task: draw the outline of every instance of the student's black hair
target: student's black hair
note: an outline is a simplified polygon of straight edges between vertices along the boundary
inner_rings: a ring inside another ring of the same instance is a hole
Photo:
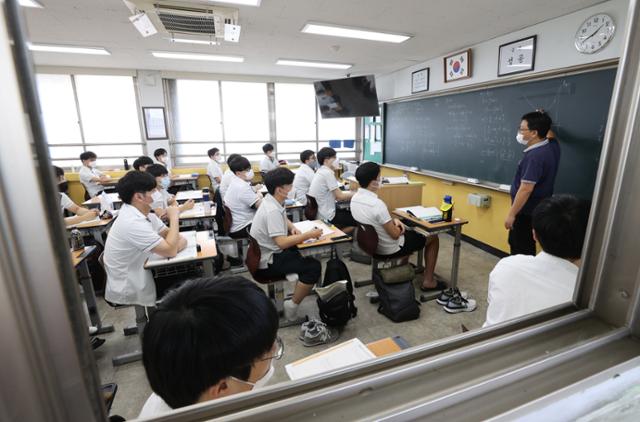
[[[136,159],[133,163],[133,168],[136,170],[140,170],[141,165],[142,166],[148,166],[155,163],[153,161],[150,157],[146,156],[140,156],[140,157]]]
[[[527,121],[528,129],[537,131],[539,137],[544,138],[546,137],[548,132],[551,128],[552,120],[549,115],[545,112],[541,111],[534,111],[526,114],[522,116],[521,120]]]
[[[204,391],[230,376],[243,380],[248,380],[253,362],[270,351],[276,339],[278,327],[278,315],[274,305],[261,288],[245,278],[235,276],[216,279],[204,278],[187,281],[183,285],[167,294],[162,300],[145,328],[142,342],[143,362],[149,383],[153,391],[174,409],[196,403]]]
[[[295,174],[289,169],[285,167],[279,167],[266,173],[264,177],[264,183],[267,188],[269,194],[273,195],[277,187],[283,187],[281,186],[292,184],[294,180]]]
[[[135,193],[144,193],[149,192],[155,189],[157,185],[154,177],[148,173],[135,170],[126,173],[118,182],[116,186],[116,189],[122,201],[126,204],[131,204],[132,198]]]
[[[242,156],[237,156],[239,157],[235,157],[232,161],[228,163],[229,167],[233,173],[246,170],[251,169],[251,164],[247,158]]]
[[[53,166],[54,171],[55,175],[57,178],[65,176],[64,175],[64,170],[61,168],[57,166]]]
[[[265,154],[270,151],[272,151],[274,150],[274,146],[272,144],[268,143],[267,143],[263,145],[262,149]]]
[[[241,156],[242,155],[233,153],[227,157],[227,165],[229,166],[232,161]]]
[[[300,153],[300,159],[301,163],[303,163],[309,159],[315,154],[314,151],[310,150],[305,150]]]
[[[356,169],[355,176],[361,188],[367,188],[372,181],[376,180],[380,173],[380,167],[377,163],[373,162],[367,162],[362,164]]]
[[[161,156],[163,155],[167,155],[167,153],[166,149],[162,148],[159,148],[154,151],[154,156],[156,159]]]
[[[332,148],[328,147],[324,147],[320,149],[316,155],[318,161],[320,165],[324,164],[325,159],[329,159],[334,157],[337,155],[336,151]]]
[[[579,259],[581,255],[590,211],[590,203],[570,195],[555,195],[545,199],[537,205],[533,212],[532,223],[537,238],[543,250],[552,255],[566,259]]]
[[[97,155],[94,152],[90,151],[86,151],[86,152],[81,153],[79,157],[81,161],[83,161],[93,159],[97,159]]]
[[[214,157],[216,153],[218,153],[220,151],[219,149],[214,147],[214,148],[209,149],[207,153],[210,158]]]
[[[159,164],[154,164],[150,165],[146,168],[145,172],[148,173],[154,177],[159,177],[164,176],[169,174],[168,170],[167,169],[164,165]]]

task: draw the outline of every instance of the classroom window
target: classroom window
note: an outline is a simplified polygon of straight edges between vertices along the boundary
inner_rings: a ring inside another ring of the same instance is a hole
[[[178,142],[222,142],[222,134],[219,85],[218,81],[184,80],[176,80],[175,126],[175,137]]]
[[[232,82],[222,81],[222,99],[224,114],[224,122],[225,138],[226,142],[243,141],[258,141],[263,144],[269,141],[269,116],[267,90],[266,83]]]
[[[316,125],[315,94],[313,85],[309,84],[297,84],[275,83],[275,99],[276,135],[277,141],[316,141]],[[278,147],[278,153],[282,152],[282,147]]]
[[[337,157],[342,160],[352,160],[357,159],[356,154],[356,118],[333,118],[323,119],[318,109],[319,120],[318,125],[319,138],[318,149],[329,146],[335,149],[337,153]]]
[[[74,92],[70,75],[44,74],[38,74],[36,79],[45,130],[49,144],[73,144],[82,142],[78,116],[76,106]]]

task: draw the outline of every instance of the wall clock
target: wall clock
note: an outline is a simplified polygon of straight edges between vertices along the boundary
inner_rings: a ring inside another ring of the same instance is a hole
[[[607,14],[598,14],[587,18],[578,29],[575,36],[575,48],[581,53],[588,54],[592,54],[604,48],[613,37],[615,32],[615,24],[613,19]]]

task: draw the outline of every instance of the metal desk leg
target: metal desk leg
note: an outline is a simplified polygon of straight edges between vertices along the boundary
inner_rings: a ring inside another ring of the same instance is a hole
[[[191,184],[192,190],[197,190],[197,179],[195,180],[193,180],[189,183]]]
[[[118,356],[112,358],[112,362],[113,366],[120,366],[129,363],[141,360],[142,358],[142,354],[141,350],[142,344],[142,335],[144,331],[144,328],[147,322],[146,308],[142,306],[135,305],[136,323],[137,327],[138,335],[140,342],[139,349],[133,352]]]
[[[84,260],[78,268],[79,277],[81,282],[88,310],[91,323],[94,326],[98,328],[97,334],[109,333],[114,331],[113,325],[103,326],[101,320],[98,310],[95,293],[93,286],[92,281],[86,260]]]
[[[459,266],[460,257],[461,241],[461,237],[462,225],[457,225],[454,229],[454,235],[453,256],[452,261],[451,276],[450,280],[451,284],[451,287],[457,287]]]
[[[104,243],[102,237],[101,238],[102,231],[98,229],[90,229],[90,232],[96,242],[100,245],[104,247]]]
[[[300,222],[301,220],[302,208],[297,208],[299,209],[292,210],[292,217],[293,223]]]

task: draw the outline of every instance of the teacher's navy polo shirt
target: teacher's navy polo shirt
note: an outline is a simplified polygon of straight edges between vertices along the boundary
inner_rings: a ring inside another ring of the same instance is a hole
[[[516,173],[511,186],[510,192],[512,203],[520,186],[522,181],[536,184],[529,198],[521,210],[519,214],[531,215],[536,206],[544,199],[553,195],[554,189],[554,185],[560,159],[560,148],[558,142],[554,139],[550,140],[546,140],[525,149],[523,158],[519,162]]]

